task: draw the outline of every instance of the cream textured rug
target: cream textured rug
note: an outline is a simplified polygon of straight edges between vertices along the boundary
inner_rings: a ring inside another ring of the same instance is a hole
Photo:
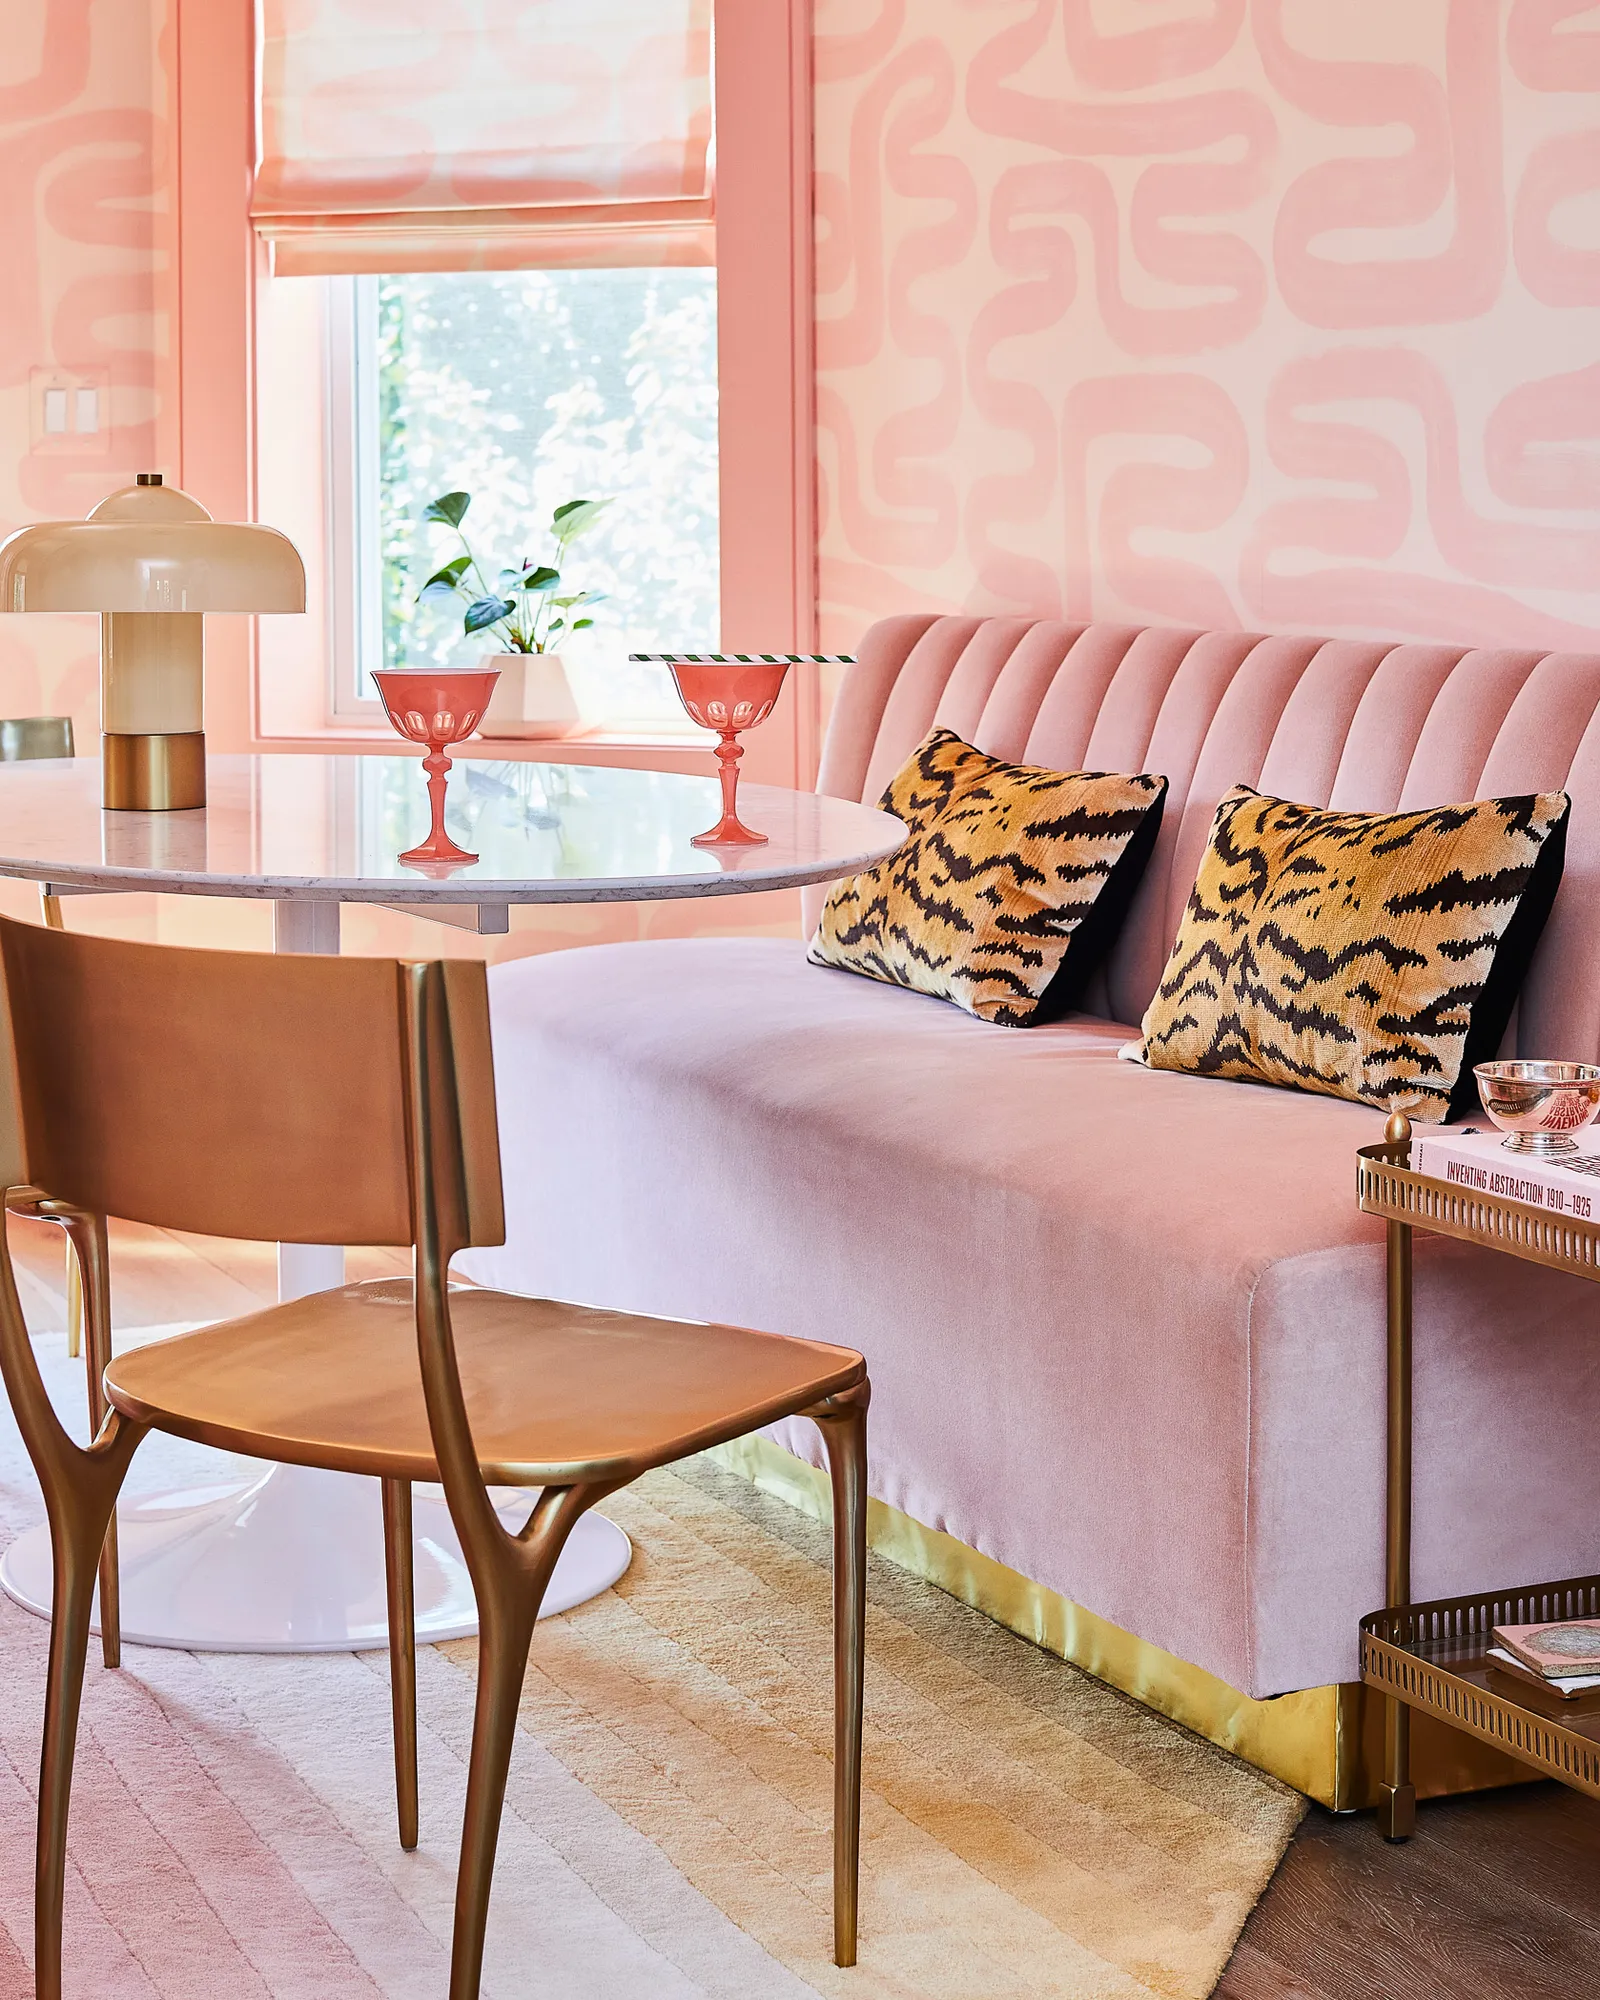
[[[707,1463],[652,1475],[607,1504],[636,1542],[635,1564],[614,1592],[538,1628],[500,1846],[484,1987],[493,2000],[991,2000],[1208,1995],[1301,1815],[1299,1797],[875,1557],[869,1613],[861,1964],[845,1973],[830,1965],[831,1648],[826,1530]],[[91,1665],[80,1744],[67,1897],[67,1993],[95,2000],[246,2000],[246,1996],[436,2000],[445,1992],[456,1847],[471,1719],[475,1647],[466,1641],[420,1655],[422,1847],[406,1856],[394,1841],[386,1661],[382,1656],[236,1657],[129,1649],[117,1675]],[[0,1996],[30,1993],[32,1818],[47,1633],[43,1623],[0,1601]],[[37,1491],[7,1414],[0,1410],[0,1539],[40,1518]],[[82,1377],[59,1358],[59,1338],[42,1343],[53,1385],[76,1401]],[[137,1483],[169,1484],[186,1448],[165,1441]]]

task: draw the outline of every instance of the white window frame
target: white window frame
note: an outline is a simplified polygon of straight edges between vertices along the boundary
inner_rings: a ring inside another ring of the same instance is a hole
[[[380,569],[377,428],[376,279],[366,275],[326,278],[325,445],[326,546],[329,553],[327,660],[329,664],[328,711],[333,725],[370,727],[385,720],[377,695],[362,695],[363,663],[382,664],[381,604],[362,583]]]

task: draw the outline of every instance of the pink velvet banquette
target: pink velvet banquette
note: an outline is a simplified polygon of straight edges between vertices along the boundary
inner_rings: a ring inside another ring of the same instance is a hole
[[[1262,1086],[1148,1072],[1115,1058],[1156,987],[1220,797],[1238,780],[1296,801],[1381,811],[1565,786],[1574,802],[1563,884],[1507,1039],[1521,1053],[1600,1059],[1600,656],[990,619],[904,616],[869,631],[831,716],[818,789],[870,801],[935,721],[998,755],[1055,768],[1162,772],[1171,784],[1158,848],[1082,1015],[1026,1032],[985,1025],[947,1004],[807,963],[799,940],[683,940],[604,946],[523,959],[491,973],[509,1224],[506,1246],[462,1261],[480,1280],[619,1308],[726,1320],[859,1346],[872,1370],[871,1489],[893,1507],[1256,1701],[1355,1680],[1357,1619],[1383,1602],[1384,1262],[1381,1226],[1355,1211],[1353,1149],[1381,1137],[1382,1114],[1356,1105]],[[1580,1281],[1422,1236],[1417,1240],[1415,1593],[1420,1598],[1590,1571],[1600,1502],[1600,1298]],[[780,1442],[815,1462],[809,1426],[793,1423]]]

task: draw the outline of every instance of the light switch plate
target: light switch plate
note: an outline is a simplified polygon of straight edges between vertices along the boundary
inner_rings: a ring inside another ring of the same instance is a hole
[[[110,454],[110,383],[106,370],[34,367],[30,372],[30,451],[86,457]]]

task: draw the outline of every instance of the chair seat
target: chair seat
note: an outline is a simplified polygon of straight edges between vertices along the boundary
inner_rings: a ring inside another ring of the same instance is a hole
[[[465,1289],[450,1294],[451,1315],[467,1408],[486,1481],[550,1486],[630,1477],[809,1406],[862,1380],[863,1360],[849,1349],[733,1327],[598,1310],[487,1290]],[[347,1286],[146,1346],[114,1359],[105,1377],[111,1403],[130,1418],[216,1447],[289,1462],[395,1478],[438,1478],[423,1394],[410,1280],[387,1280]]]

